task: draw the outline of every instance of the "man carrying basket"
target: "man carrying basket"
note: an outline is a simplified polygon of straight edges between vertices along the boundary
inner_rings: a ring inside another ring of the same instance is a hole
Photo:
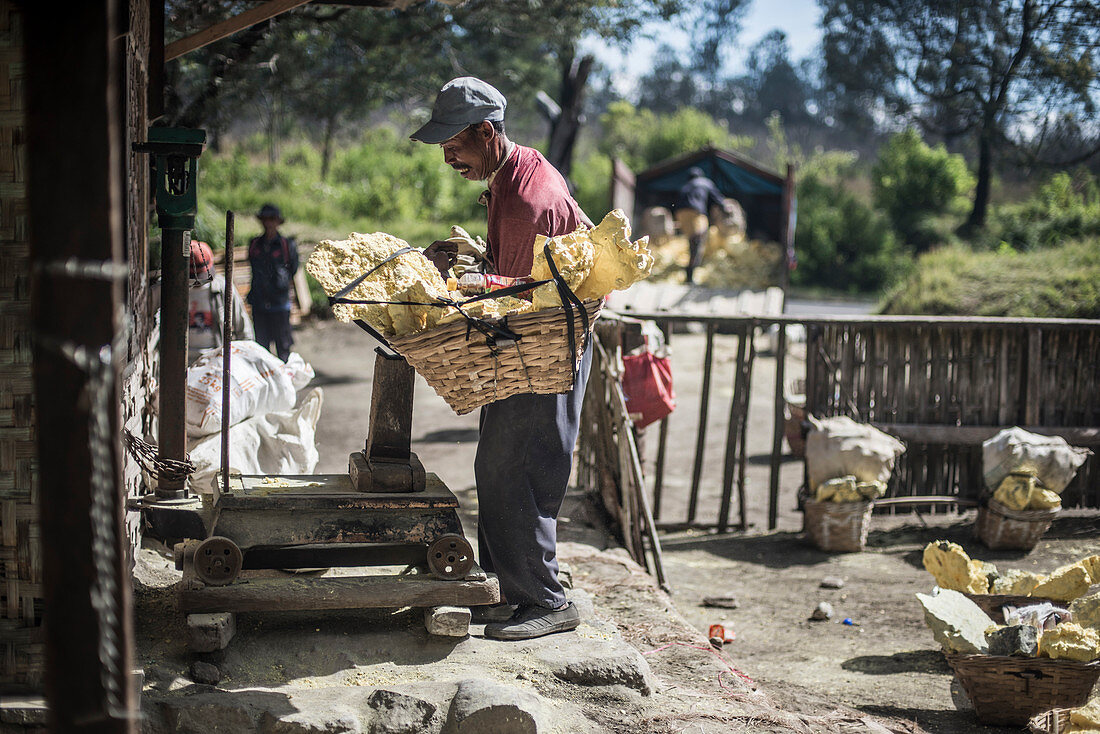
[[[519,640],[575,629],[580,616],[559,583],[556,555],[556,524],[572,468],[572,455],[578,432],[582,401],[591,363],[590,347],[582,358],[572,390],[562,394],[518,394],[482,407],[478,448],[474,464],[479,506],[478,536],[480,565],[499,577],[503,604],[474,610],[475,621],[486,621],[485,636],[496,639]],[[513,143],[504,133],[505,97],[495,88],[478,78],[462,77],[446,83],[437,96],[430,120],[410,137],[414,140],[442,146],[444,161],[467,180],[488,182],[479,200],[488,207],[486,269],[508,277],[527,277],[532,270],[534,237],[539,234],[550,237],[571,233],[581,225],[593,225],[571,196],[562,175],[536,150]],[[457,250],[455,242],[437,241],[424,250],[443,273],[453,264]]]

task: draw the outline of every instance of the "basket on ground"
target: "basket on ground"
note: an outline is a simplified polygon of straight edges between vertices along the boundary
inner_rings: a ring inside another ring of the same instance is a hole
[[[1032,717],[1028,722],[1028,731],[1032,734],[1064,734],[1070,723],[1070,717],[1071,709],[1057,708]]]
[[[499,340],[491,346],[486,337],[462,320],[405,336],[390,338],[389,342],[447,403],[460,415],[515,394],[528,393],[552,394],[565,392],[572,388],[574,359],[579,359],[587,337],[579,309],[572,308],[576,352],[570,355],[566,308],[540,310],[507,317],[504,323],[520,337],[517,341]],[[602,300],[584,301],[590,328],[602,308]]]
[[[979,655],[947,654],[946,657],[974,708],[979,721],[989,724],[1020,726],[1027,725],[1029,718],[1055,708],[1073,708],[1085,704],[1090,692],[1100,675],[1100,662],[1094,661],[1086,663],[1066,660]]]
[[[815,545],[821,550],[840,552],[857,552],[864,548],[870,525],[873,501],[843,502],[819,501],[806,499],[803,506],[804,516],[804,528]]]
[[[1032,510],[1013,510],[990,498],[979,508],[976,523],[976,533],[980,540],[990,549],[1007,549],[1030,550],[1034,548],[1059,512],[1059,508]]]

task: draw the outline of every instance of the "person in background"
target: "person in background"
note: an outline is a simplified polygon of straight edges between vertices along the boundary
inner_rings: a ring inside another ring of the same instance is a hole
[[[193,363],[204,350],[220,346],[223,341],[222,329],[224,318],[224,302],[226,287],[224,276],[215,272],[212,250],[206,242],[192,240],[190,251],[190,284],[188,318],[188,363]],[[254,338],[253,327],[240,296],[234,287],[232,294],[231,317],[234,337],[238,340],[250,340]]]
[[[692,167],[689,171],[689,179],[679,192],[675,207],[676,222],[682,234],[688,237],[689,245],[689,262],[686,268],[686,283],[694,283],[694,271],[702,262],[704,250],[703,244],[709,228],[708,210],[712,206],[716,206],[728,212],[729,206],[713,181],[706,177],[702,169],[698,167]]]
[[[593,351],[587,348],[571,391],[561,394],[519,394],[485,405],[481,412],[477,453],[474,466],[478,499],[479,560],[484,569],[497,574],[504,604],[472,610],[475,622],[487,622],[484,635],[493,639],[520,640],[576,629],[581,618],[575,606],[567,599],[558,576],[556,533],[558,515],[566,493],[580,421],[580,411]],[[593,226],[570,194],[564,178],[537,150],[514,143],[504,133],[505,96],[480,79],[462,76],[447,83],[439,92],[429,121],[410,136],[415,140],[440,146],[444,161],[465,179],[487,183],[480,200],[487,205],[487,240],[492,273],[510,277],[530,277],[536,235],[556,236],[573,232],[579,225]],[[456,244],[439,240],[424,250],[443,273],[455,263]]]
[[[263,233],[252,239],[249,245],[248,254],[252,274],[251,287],[247,299],[252,308],[256,341],[270,351],[272,342],[275,346],[274,353],[285,363],[289,357],[293,339],[290,321],[290,298],[293,279],[299,265],[299,255],[295,241],[280,234],[277,227],[285,221],[278,207],[264,203],[257,215],[263,227]]]

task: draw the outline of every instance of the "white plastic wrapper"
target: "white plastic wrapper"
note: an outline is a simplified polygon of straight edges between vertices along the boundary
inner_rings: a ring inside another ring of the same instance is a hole
[[[1030,625],[1042,630],[1051,629],[1061,622],[1072,620],[1072,616],[1067,609],[1053,605],[1047,601],[1042,603],[1019,607],[1008,605],[1003,606],[1003,612],[1006,625]]]
[[[905,450],[904,444],[897,439],[867,424],[860,424],[845,416],[818,419],[811,417],[807,418],[814,427],[807,436],[805,454],[810,489],[815,490],[822,483],[833,478],[853,475],[858,483],[867,482],[888,482],[896,460]]]
[[[297,352],[292,353],[286,364],[254,341],[233,341],[232,346],[230,400],[230,426],[249,418],[275,412],[290,410],[295,405],[297,391],[306,385],[314,376],[314,371]],[[223,371],[222,348],[218,347],[204,352],[187,371],[186,386],[186,428],[189,436],[205,436],[221,431],[222,415],[222,375]]]
[[[315,431],[323,403],[323,390],[318,387],[306,391],[298,408],[252,417],[230,428],[229,465],[232,473],[249,474],[281,474],[285,475],[312,474],[320,459],[315,444]],[[199,492],[212,492],[212,479],[221,469],[221,432],[205,438],[190,450],[189,455],[197,469],[190,479],[192,489]]]
[[[1034,474],[1045,488],[1060,494],[1073,479],[1078,469],[1092,453],[1087,449],[1070,446],[1062,437],[1037,435],[1015,426],[1001,431],[982,444],[984,482],[987,488],[994,491],[1009,473],[1018,472]]]

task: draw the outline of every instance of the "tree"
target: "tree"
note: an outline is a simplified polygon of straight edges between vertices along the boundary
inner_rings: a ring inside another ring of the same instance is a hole
[[[823,0],[826,76],[835,94],[866,108],[918,122],[933,133],[970,142],[977,154],[977,183],[967,228],[984,227],[996,158],[1012,148],[1040,157],[1053,145],[1048,137],[1058,116],[1069,116],[1077,122],[1076,130],[1091,130],[1092,141],[1079,156],[1082,160],[1100,151],[1096,97],[1100,41],[1100,6],[1092,0]]]
[[[761,123],[774,113],[778,113],[786,125],[802,125],[811,120],[808,104],[811,95],[810,85],[790,58],[791,50],[785,33],[779,30],[773,30],[752,47],[749,53],[746,73],[739,81],[744,99],[743,116],[756,123]]]

